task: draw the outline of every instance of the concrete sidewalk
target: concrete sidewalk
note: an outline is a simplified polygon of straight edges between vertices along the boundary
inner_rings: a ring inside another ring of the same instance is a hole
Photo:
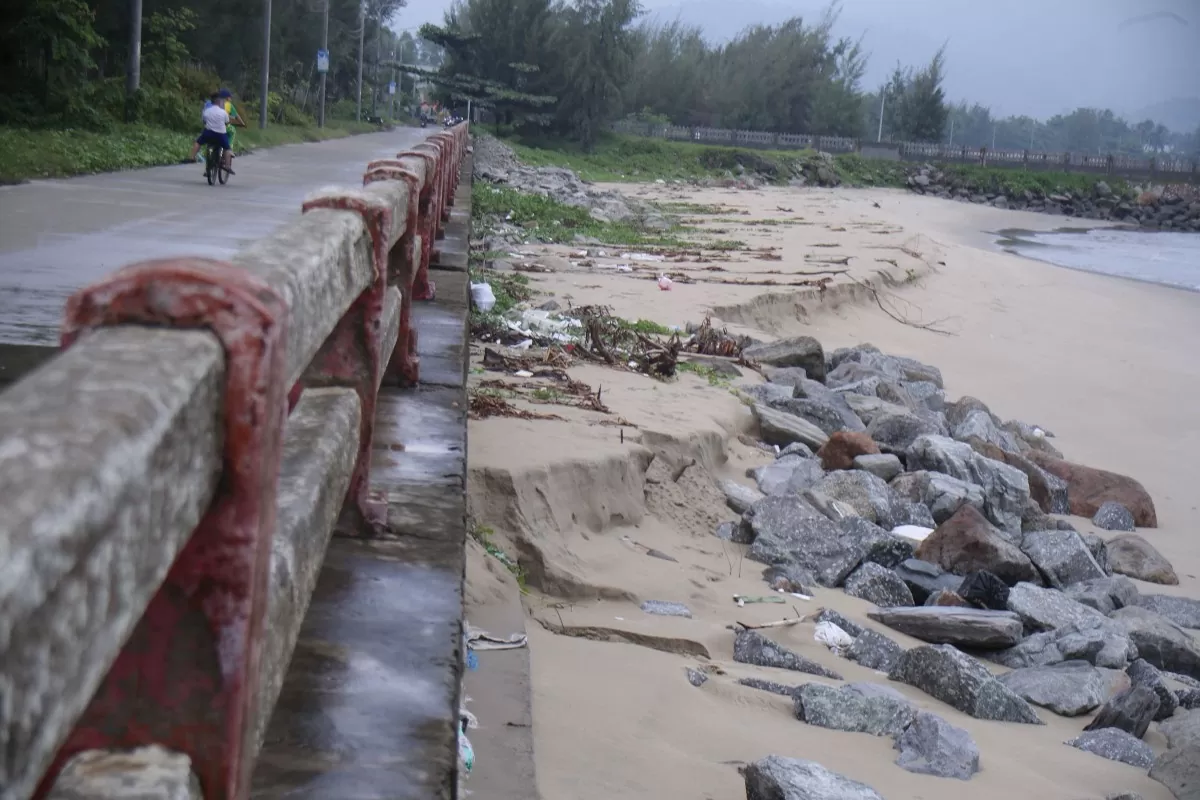
[[[235,159],[235,174],[226,186],[208,186],[201,164],[176,165],[0,187],[0,384],[8,380],[4,345],[56,346],[64,302],[74,290],[130,263],[144,259],[185,255],[226,258],[247,242],[263,237],[300,212],[301,201],[309,192],[326,184],[358,185],[369,160],[395,155],[438,131],[429,129],[399,128],[393,131],[307,144],[281,146]]]

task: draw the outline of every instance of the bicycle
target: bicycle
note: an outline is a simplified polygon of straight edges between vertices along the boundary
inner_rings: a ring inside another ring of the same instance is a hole
[[[205,165],[206,163],[205,176],[210,187],[216,181],[223,185],[227,183],[230,171],[225,165],[225,149],[209,142],[206,150]]]

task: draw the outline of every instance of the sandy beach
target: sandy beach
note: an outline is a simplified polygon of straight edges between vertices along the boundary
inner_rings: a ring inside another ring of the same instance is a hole
[[[744,557],[747,547],[714,537],[718,524],[736,519],[716,481],[725,477],[753,486],[745,471],[774,459],[751,439],[757,426],[749,408],[729,387],[762,380],[749,370],[729,385],[689,373],[667,381],[577,361],[567,373],[600,393],[610,413],[524,399],[515,405],[562,419],[488,418],[469,423],[469,511],[494,544],[520,561],[528,588],[523,597],[513,576],[474,542],[468,569],[467,619],[505,633],[523,624],[530,643],[533,748],[538,792],[543,800],[741,800],[747,793],[737,767],[772,754],[809,759],[874,788],[888,800],[1019,797],[1082,800],[1130,790],[1149,800],[1169,800],[1171,793],[1141,770],[1069,747],[1091,716],[1065,718],[1038,707],[1042,727],[976,720],[914,688],[837,656],[815,641],[811,622],[767,632],[772,639],[854,681],[881,682],[970,733],[979,747],[981,770],[967,783],[908,772],[895,765],[891,738],[834,731],[795,720],[790,699],[736,684],[737,678],[760,677],[792,685],[827,679],[733,662],[731,624],[764,622],[827,607],[885,633],[907,648],[921,643],[866,619],[870,604],[835,589],[816,588],[811,599],[737,607],[732,595],[766,595],[761,565]],[[1200,294],[1058,268],[1000,251],[992,233],[1006,229],[1048,230],[1070,223],[1058,218],[950,202],[890,190],[702,189],[638,185],[621,189],[642,199],[723,207],[696,223],[744,246],[724,255],[665,262],[639,260],[635,252],[607,247],[604,257],[580,257],[572,247],[521,246],[522,259],[546,270],[528,274],[542,301],[609,305],[615,315],[678,327],[705,319],[761,340],[809,334],[829,351],[863,342],[940,367],[948,399],[979,397],[1001,418],[1028,421],[1055,432],[1054,444],[1072,461],[1129,475],[1142,483],[1154,499],[1160,527],[1139,531],[1175,565],[1179,586],[1138,585],[1142,591],[1200,597],[1196,398],[1200,396]],[[480,718],[472,792],[489,798],[489,774],[504,757],[502,722],[473,707]],[[685,603],[693,618],[651,616],[638,609],[646,599]],[[670,291],[660,291],[654,279],[662,270],[677,275]],[[1112,537],[1081,517],[1068,518],[1078,530]],[[686,668],[702,669],[710,678],[699,688],[688,682]],[[1145,740],[1158,753],[1167,746],[1153,724]],[[499,377],[476,368],[472,383]],[[476,343],[471,358],[478,365],[484,347]]]

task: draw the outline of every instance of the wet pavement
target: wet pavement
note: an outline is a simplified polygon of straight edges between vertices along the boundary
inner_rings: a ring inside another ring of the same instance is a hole
[[[414,324],[419,333],[422,384],[414,389],[382,388],[377,407],[371,487],[387,494],[389,537],[362,539],[338,533],[333,537],[256,767],[252,796],[253,800],[410,800],[450,800],[456,796],[457,746],[456,724],[463,670],[462,625],[466,529],[466,368],[468,281],[458,255],[467,252],[469,184],[463,182],[442,249],[442,270],[430,273],[438,288],[435,302],[414,304]]]
[[[303,196],[326,183],[361,185],[362,174],[369,160],[390,156],[419,142],[434,131],[417,128],[399,128],[394,131],[264,150],[235,160],[235,174],[226,186],[209,186],[204,179],[202,164],[169,166],[0,187],[0,382],[5,381],[3,345],[56,346],[63,305],[73,291],[133,261],[177,255],[227,257],[247,242],[265,236],[299,212]],[[36,353],[14,349],[18,356],[36,357]]]

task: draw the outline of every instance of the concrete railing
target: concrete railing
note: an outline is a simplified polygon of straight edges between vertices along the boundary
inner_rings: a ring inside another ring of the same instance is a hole
[[[1082,153],[995,149],[957,146],[933,143],[887,142],[880,144],[848,137],[819,136],[656,124],[623,120],[612,125],[615,132],[645,137],[713,145],[769,149],[814,149],[832,153],[860,152],[869,157],[881,157],[881,151],[890,151],[893,160],[946,162],[1000,167],[1081,172],[1158,181],[1166,183],[1200,182],[1200,159],[1165,155],[1153,157],[1141,157],[1122,155],[1091,155]]]
[[[0,395],[0,648],[0,800],[51,796],[64,765],[77,756],[155,746],[188,758],[205,800],[242,800],[333,530],[340,525],[359,533],[384,523],[383,508],[367,489],[375,405],[381,382],[416,382],[419,368],[410,309],[414,299],[430,299],[429,257],[448,214],[469,140],[462,124],[392,158],[368,164],[361,189],[326,189],[307,198],[297,219],[227,261],[176,259],[136,263],[77,293],[67,302],[61,352]]]

